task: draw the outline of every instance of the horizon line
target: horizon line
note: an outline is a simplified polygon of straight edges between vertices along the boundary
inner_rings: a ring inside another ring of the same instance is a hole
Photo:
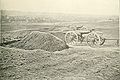
[[[24,12],[29,13],[27,12],[36,13],[42,13],[55,14],[63,14],[76,15],[89,15],[93,16],[91,15],[95,16],[93,15],[98,16],[119,16],[119,14],[95,14],[87,13],[83,14],[79,13],[71,13],[59,12],[47,12],[43,11],[45,12],[36,11],[32,11],[28,10],[30,11],[24,10],[17,10],[13,9],[15,10],[11,9],[1,9],[0,11],[4,10],[2,11],[6,10],[7,11],[15,11]]]

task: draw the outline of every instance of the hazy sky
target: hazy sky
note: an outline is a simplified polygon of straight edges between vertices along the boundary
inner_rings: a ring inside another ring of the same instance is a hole
[[[119,12],[119,0],[1,0],[1,5],[2,9],[14,10],[29,11],[45,12],[50,12],[65,13],[70,13],[85,14],[90,14],[105,15],[115,15],[117,14],[118,16]]]

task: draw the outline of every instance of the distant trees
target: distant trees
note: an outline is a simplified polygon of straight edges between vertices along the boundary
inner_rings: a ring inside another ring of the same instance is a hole
[[[5,23],[10,23],[17,22],[30,23],[36,23],[49,22],[56,22],[57,20],[49,18],[44,18],[46,17],[42,18],[44,17],[34,16],[14,16],[2,15],[2,22]]]

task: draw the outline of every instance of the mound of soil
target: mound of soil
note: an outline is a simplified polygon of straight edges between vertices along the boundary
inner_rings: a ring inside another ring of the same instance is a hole
[[[30,34],[31,30],[19,30],[17,31],[5,32],[2,34],[2,38],[3,40],[1,41],[6,42],[7,42],[14,39],[21,39],[25,37],[26,35]]]
[[[119,50],[107,50],[105,51],[88,49],[76,48],[70,48],[65,50],[53,52],[50,52],[42,50],[26,50],[20,49],[6,48],[0,47],[0,80],[119,80],[120,78],[120,54]]]
[[[51,54],[52,53],[42,50],[38,50],[36,51],[32,50],[28,50],[12,49],[0,47],[0,53],[1,51],[0,56],[0,80],[37,80],[37,77],[35,76],[38,76],[39,80],[42,80],[43,77],[41,76],[43,76],[42,73],[44,69],[43,67],[46,63],[47,66],[47,64],[46,62],[50,61],[52,62],[50,58],[49,58]],[[41,73],[42,74],[37,74],[37,71],[40,71]]]
[[[32,32],[24,37],[21,41],[14,43],[9,45],[9,47],[14,47],[22,49],[30,50],[37,49],[42,49],[48,51],[59,51],[65,49],[69,48],[68,47],[64,41],[51,34],[43,32],[35,31]]]
[[[52,35],[56,36],[62,40],[65,41],[65,33],[61,32],[53,31],[49,33],[54,34]]]

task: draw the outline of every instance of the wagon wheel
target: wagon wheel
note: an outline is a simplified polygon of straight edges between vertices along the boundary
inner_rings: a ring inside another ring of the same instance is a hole
[[[103,45],[105,42],[105,38],[104,38],[100,36],[100,45]]]
[[[104,41],[98,34],[94,33],[89,33],[91,34],[88,34],[87,38],[87,42],[89,46],[94,47],[96,47],[101,46],[104,42]]]
[[[65,36],[65,40],[68,45],[75,45],[76,42],[78,42],[78,35],[73,31],[68,31]]]

